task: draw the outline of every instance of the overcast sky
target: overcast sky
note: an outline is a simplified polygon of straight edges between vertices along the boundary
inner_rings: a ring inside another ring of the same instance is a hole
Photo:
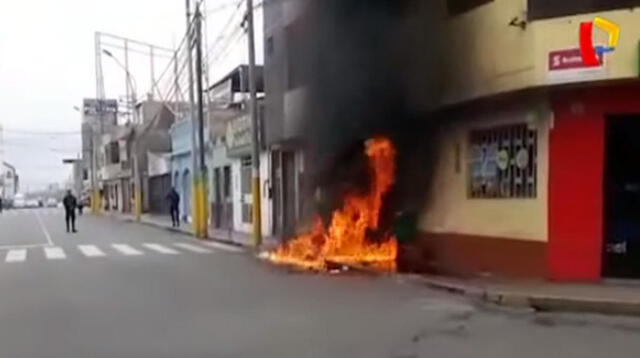
[[[183,36],[185,27],[185,0],[41,0],[15,1],[1,0],[0,5],[0,122],[4,128],[4,160],[16,166],[22,181],[22,190],[41,188],[52,182],[62,182],[68,179],[70,170],[60,163],[63,158],[78,156],[80,146],[79,128],[81,117],[72,107],[81,105],[82,98],[95,97],[94,33],[98,31],[115,34],[174,49]],[[207,48],[213,44],[230,17],[236,13],[236,21],[232,22],[231,30],[239,21],[241,13],[235,10],[239,0],[207,0]],[[246,61],[246,43],[243,38],[231,45],[229,50],[211,66],[211,82],[240,63]],[[124,78],[121,71],[113,63],[104,65],[107,97],[124,96]],[[145,61],[133,74],[142,89],[146,86],[149,71]],[[258,54],[262,53],[261,38],[261,11],[257,15],[257,28]],[[160,71],[164,64],[158,63],[156,71]]]

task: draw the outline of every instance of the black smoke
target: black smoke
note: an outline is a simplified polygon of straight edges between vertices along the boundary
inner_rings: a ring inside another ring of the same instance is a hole
[[[306,197],[313,198],[317,188],[322,188],[325,205],[320,208],[325,214],[339,205],[344,193],[367,189],[367,169],[363,151],[363,141],[374,136],[383,135],[391,138],[398,149],[398,166],[397,183],[387,202],[386,217],[390,222],[398,211],[419,212],[425,200],[430,184],[433,149],[437,127],[430,113],[441,91],[440,70],[442,61],[438,49],[442,47],[436,20],[442,12],[436,1],[422,0],[309,0],[303,14],[292,28],[296,31],[289,38],[300,51],[289,67],[302,83],[306,83],[309,93],[303,132],[309,158],[310,179]]]

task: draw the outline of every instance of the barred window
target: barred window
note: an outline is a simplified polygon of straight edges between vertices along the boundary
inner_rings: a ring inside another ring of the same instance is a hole
[[[537,130],[528,128],[526,124],[504,126],[472,131],[469,138],[469,197],[474,198],[535,198],[537,194]]]

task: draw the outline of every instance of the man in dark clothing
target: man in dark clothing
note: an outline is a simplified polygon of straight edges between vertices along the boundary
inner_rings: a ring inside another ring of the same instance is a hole
[[[76,197],[72,194],[71,190],[68,190],[67,193],[63,199],[63,205],[65,210],[65,214],[66,228],[67,232],[70,232],[70,228],[73,233],[77,233],[75,226],[75,220],[76,218],[75,211],[77,207],[77,201]]]
[[[176,190],[172,187],[167,195],[167,200],[169,201],[171,218],[173,227],[179,227],[180,221],[179,211],[179,207],[180,197]]]
[[[0,213],[2,213],[3,209],[3,201],[1,197],[0,198]]]

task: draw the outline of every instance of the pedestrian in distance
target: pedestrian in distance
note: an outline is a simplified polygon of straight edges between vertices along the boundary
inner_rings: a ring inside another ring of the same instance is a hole
[[[0,196],[0,214],[2,213],[3,209],[3,200]]]
[[[84,204],[84,202],[82,198],[78,203],[77,206],[78,204],[78,212],[79,216],[82,216],[83,212]]]
[[[172,227],[179,227],[180,223],[179,209],[180,197],[177,191],[172,187],[167,195],[167,200],[169,201],[171,220],[172,218]]]
[[[76,217],[75,212],[79,203],[76,198],[69,189],[63,199],[63,204],[65,211],[65,215],[66,229],[67,233],[71,231],[71,232],[75,233],[77,232],[75,224]]]

